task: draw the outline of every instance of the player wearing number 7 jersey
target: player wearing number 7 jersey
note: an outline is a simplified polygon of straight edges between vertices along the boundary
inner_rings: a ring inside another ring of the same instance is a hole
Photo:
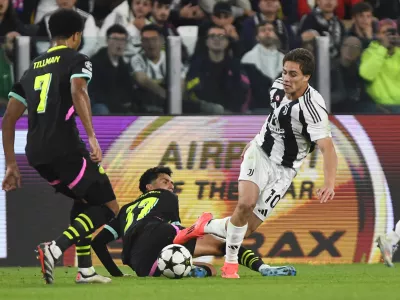
[[[87,86],[92,76],[92,65],[88,58],[76,51],[80,45],[83,28],[82,17],[73,10],[65,10],[61,9],[53,13],[49,21],[49,28],[52,38],[52,48],[34,60],[19,82],[14,85],[9,95],[10,100],[2,122],[3,144],[7,168],[2,187],[5,191],[11,191],[20,186],[20,174],[16,161],[14,150],[15,125],[27,107],[28,113],[28,129],[26,155],[31,166],[59,192],[73,199],[74,203],[70,216],[71,224],[54,242],[41,244],[36,248],[46,283],[54,283],[54,265],[64,251],[72,245],[76,244],[79,271],[76,279],[77,283],[99,282],[104,283],[112,281],[95,273],[91,259],[91,238],[94,231],[115,216],[119,210],[111,184],[100,163],[102,159],[102,153],[96,138],[92,123],[90,100],[87,93]],[[75,112],[79,115],[88,137],[91,152],[89,153],[79,135],[75,120]]]
[[[337,158],[331,136],[328,116],[322,96],[308,84],[310,78],[314,70],[315,64],[313,54],[305,49],[295,49],[286,54],[283,60],[283,69],[282,78],[277,79],[270,90],[270,99],[273,110],[268,117],[260,132],[256,136],[246,147],[243,152],[243,160],[240,170],[238,191],[239,195],[238,203],[232,217],[213,220],[204,226],[197,225],[190,229],[181,231],[173,242],[180,244],[187,242],[190,238],[200,236],[205,233],[212,233],[226,238],[226,257],[222,275],[225,278],[238,278],[238,250],[244,238],[257,229],[270,214],[280,199],[284,196],[297,172],[307,155],[314,150],[315,144],[320,148],[324,159],[324,186],[316,192],[321,202],[325,202],[334,197],[334,188],[337,164]]]

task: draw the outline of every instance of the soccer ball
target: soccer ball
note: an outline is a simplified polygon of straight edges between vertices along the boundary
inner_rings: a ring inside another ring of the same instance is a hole
[[[188,275],[192,268],[192,256],[188,250],[188,249],[181,245],[176,244],[172,244],[163,248],[160,253],[157,261],[159,269],[164,276],[171,279],[180,279]]]

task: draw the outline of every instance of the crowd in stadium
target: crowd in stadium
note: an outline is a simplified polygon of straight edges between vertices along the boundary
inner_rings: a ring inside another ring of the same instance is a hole
[[[31,59],[44,52],[51,46],[48,23],[51,13],[60,7],[76,9],[84,20],[83,42],[79,51],[89,56],[93,64],[93,78],[89,86],[93,115],[142,113],[159,115],[166,113],[167,83],[166,37],[180,35],[182,39],[182,74],[183,112],[209,114],[243,113],[264,114],[269,112],[269,88],[282,71],[282,58],[287,51],[294,48],[303,47],[315,52],[315,39],[319,36],[330,36],[331,113],[396,113],[400,111],[400,87],[398,80],[400,73],[400,0],[216,0],[0,0],[0,115],[5,111],[8,93],[15,79],[16,36],[31,36]],[[315,76],[310,83],[316,87]]]

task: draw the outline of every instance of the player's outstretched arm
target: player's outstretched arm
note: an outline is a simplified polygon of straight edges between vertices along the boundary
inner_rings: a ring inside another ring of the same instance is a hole
[[[115,227],[118,227],[118,220],[114,219],[100,231],[100,232],[93,240],[91,244],[92,248],[93,249],[104,266],[111,275],[116,277],[120,277],[124,276],[124,275],[115,263],[112,258],[107,248],[107,244],[119,238],[119,236]]]
[[[15,189],[20,186],[20,175],[18,167],[16,161],[14,149],[15,133],[15,129],[17,121],[21,117],[27,107],[21,102],[13,97],[10,97],[8,104],[7,109],[2,120],[2,139],[7,169],[6,174],[2,183],[2,189],[6,191],[10,191]]]
[[[80,118],[87,134],[89,142],[91,149],[91,159],[95,162],[100,162],[102,159],[102,152],[96,138],[92,122],[92,118],[90,101],[87,89],[87,82],[85,78],[78,77],[71,79],[71,93],[74,106],[75,110]]]
[[[317,141],[318,146],[321,151],[323,155],[324,165],[324,186],[317,190],[317,195],[321,203],[327,202],[329,200],[333,199],[335,194],[334,190],[338,159],[336,153],[332,138],[327,137]]]

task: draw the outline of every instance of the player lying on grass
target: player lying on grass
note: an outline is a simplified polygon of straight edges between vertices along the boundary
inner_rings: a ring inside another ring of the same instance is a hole
[[[171,177],[172,171],[164,166],[148,169],[141,177],[139,187],[143,194],[136,200],[122,207],[117,218],[108,223],[92,242],[92,247],[103,264],[112,276],[124,276],[111,257],[107,248],[108,243],[121,237],[123,242],[122,262],[132,268],[138,276],[160,276],[157,266],[157,258],[161,250],[172,243],[178,231],[183,228],[180,223],[178,198],[174,191],[174,186]],[[259,272],[264,276],[282,276],[295,275],[296,270],[292,267],[271,267],[265,263],[250,250],[240,247],[239,254],[241,264],[255,271]],[[224,256],[225,242],[210,235],[207,235],[199,239],[193,239],[184,244],[194,257],[209,255]],[[206,222],[212,218],[211,213],[205,213],[199,219]],[[208,276],[213,273],[208,270]],[[199,274],[203,272],[193,272]]]

